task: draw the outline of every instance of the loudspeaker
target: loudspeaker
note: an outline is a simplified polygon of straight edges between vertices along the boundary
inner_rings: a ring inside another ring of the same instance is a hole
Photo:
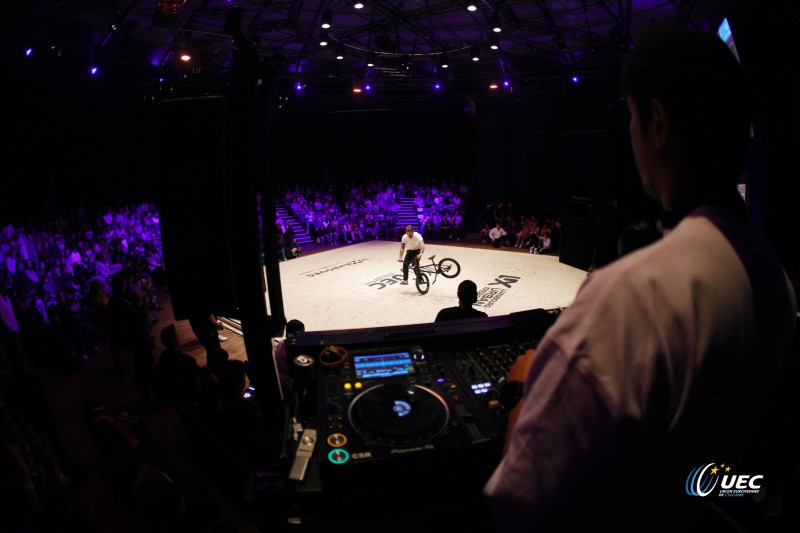
[[[566,196],[562,209],[561,241],[559,259],[563,263],[587,271],[609,263],[618,257],[617,248],[617,239],[619,232],[619,204],[617,199],[605,197],[597,193],[591,185],[576,183],[572,183],[571,188],[572,192]]]
[[[159,126],[158,148],[161,163],[157,203],[159,207],[166,278],[175,317],[180,320],[199,312],[230,316],[238,316],[230,258],[229,231],[224,201],[224,153],[222,113],[224,104],[220,98],[166,103]]]
[[[562,224],[561,231],[562,237],[559,258],[560,262],[584,270],[588,270],[592,260],[594,244],[593,239],[593,234],[596,216],[591,198],[572,196],[567,198],[562,210]]]

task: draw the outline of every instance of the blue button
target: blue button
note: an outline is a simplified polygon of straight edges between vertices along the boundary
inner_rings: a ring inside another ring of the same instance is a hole
[[[335,464],[342,464],[348,461],[350,457],[348,452],[341,448],[330,451],[328,456],[329,461]]]

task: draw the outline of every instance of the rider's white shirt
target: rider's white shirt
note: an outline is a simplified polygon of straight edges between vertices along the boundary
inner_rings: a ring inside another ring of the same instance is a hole
[[[407,251],[412,250],[417,250],[421,249],[424,243],[422,236],[418,232],[414,232],[411,238],[407,233],[402,236],[401,243],[406,246],[403,248]]]

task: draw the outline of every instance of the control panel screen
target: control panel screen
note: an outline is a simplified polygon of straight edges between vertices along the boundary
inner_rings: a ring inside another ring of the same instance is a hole
[[[396,376],[402,376],[414,373],[414,367],[410,352],[396,352],[390,353],[359,355],[353,356],[353,361],[356,378],[362,380],[377,378],[382,378]]]

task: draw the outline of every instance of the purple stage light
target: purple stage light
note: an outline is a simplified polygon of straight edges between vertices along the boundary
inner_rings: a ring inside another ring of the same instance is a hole
[[[99,68],[96,66],[91,66],[89,70],[91,76],[97,76],[97,75],[99,72]]]
[[[298,82],[295,86],[296,91],[302,91],[304,87],[304,85]]]
[[[575,75],[573,75],[570,80],[574,84],[578,84],[580,80],[579,76]]]
[[[372,90],[372,86],[370,84],[366,84],[364,87],[365,92],[366,91],[370,91]]]
[[[438,82],[437,81],[434,85],[434,89],[436,90],[440,90],[441,88],[441,84]]]
[[[25,50],[25,55],[26,57],[30,57],[33,53],[33,49],[31,48],[29,48]]]

